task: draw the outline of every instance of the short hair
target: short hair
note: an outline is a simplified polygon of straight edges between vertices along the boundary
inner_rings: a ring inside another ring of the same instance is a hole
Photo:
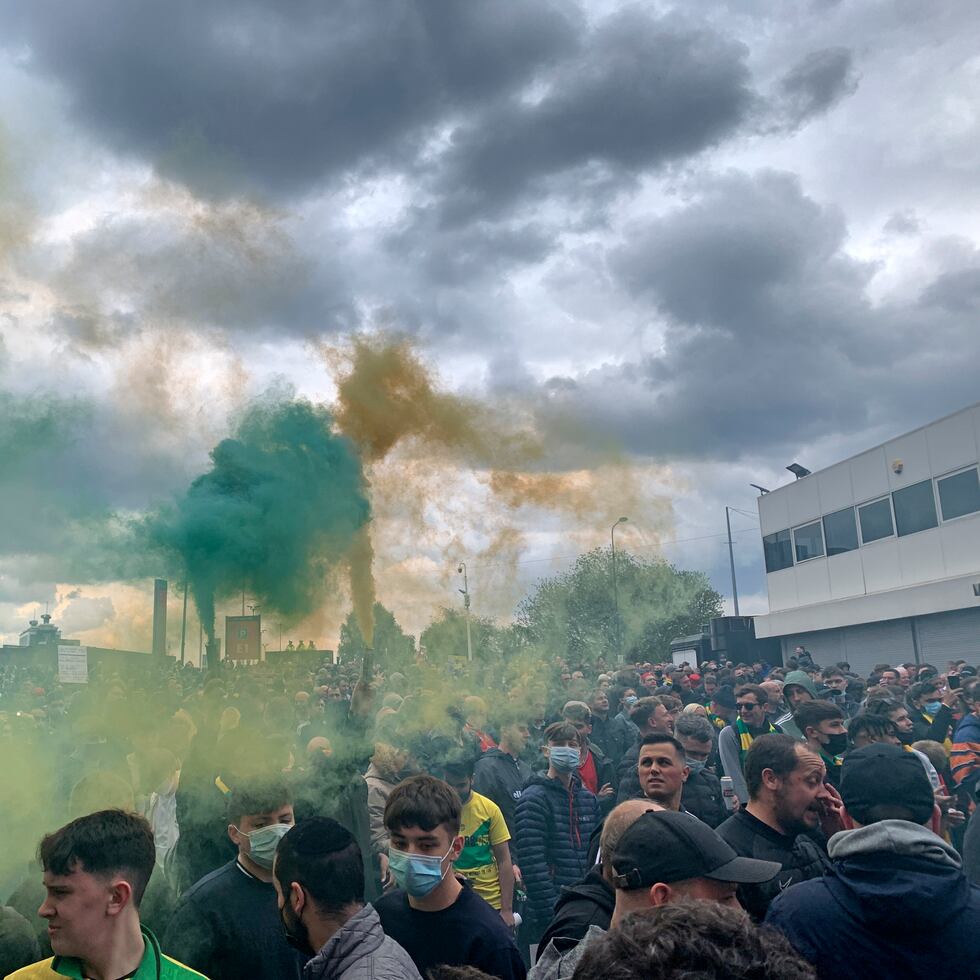
[[[290,790],[284,779],[272,777],[264,779],[257,779],[242,783],[233,787],[228,799],[227,815],[230,822],[237,825],[243,816],[270,813],[292,802]]]
[[[574,971],[573,980],[669,980],[680,977],[765,977],[769,980],[816,980],[815,968],[797,954],[787,939],[773,929],[756,926],[742,909],[727,907],[715,902],[679,901],[642,911],[625,917],[619,928],[609,931],[586,948]]]
[[[894,724],[885,713],[881,715],[864,711],[855,716],[848,725],[848,733],[851,744],[855,744],[858,737],[863,736],[870,738],[877,738],[889,736],[897,736],[897,730]]]
[[[713,727],[706,717],[698,714],[692,714],[682,713],[675,721],[674,729],[675,735],[678,739],[685,738],[691,738],[700,742],[711,742],[715,736]]]
[[[821,673],[822,679],[826,680],[832,677],[839,676],[843,678],[844,674],[843,670],[838,666],[832,666],[823,669]]]
[[[764,705],[768,703],[769,696],[767,691],[762,687],[756,684],[744,684],[737,687],[735,692],[736,696],[747,694],[756,695],[759,705]]]
[[[872,714],[887,717],[895,711],[907,707],[903,702],[895,698],[888,696],[872,696],[867,699],[865,706],[865,710],[868,714]]]
[[[750,798],[755,800],[761,788],[763,771],[768,769],[781,778],[787,776],[795,770],[799,761],[797,747],[803,744],[790,736],[782,733],[773,733],[760,736],[754,739],[746,754],[744,766],[744,775]]]
[[[702,683],[711,680],[717,682],[717,674],[709,671],[704,674],[702,678]]]
[[[364,871],[361,850],[351,833],[335,820],[325,817],[310,817],[293,827],[281,840],[276,851],[275,873],[284,894],[288,894],[291,884],[296,881],[312,896],[320,912],[327,915],[334,914],[352,904],[364,905]]]
[[[971,703],[976,703],[980,698],[980,678],[969,680],[962,684],[960,691],[962,696]]]
[[[131,886],[134,906],[138,908],[153,870],[156,858],[153,831],[144,817],[118,809],[107,809],[79,817],[42,839],[38,849],[38,857],[44,871],[63,877],[79,870],[102,878],[123,872]]]
[[[544,732],[544,741],[549,744],[571,741],[580,743],[581,739],[578,731],[570,721],[557,721],[547,726]]]
[[[445,824],[454,836],[458,834],[460,828],[462,804],[457,792],[444,781],[430,775],[420,774],[402,781],[391,792],[384,810],[384,827],[392,832],[407,827],[417,827],[427,832]]]
[[[657,707],[663,706],[666,707],[660,697],[651,695],[640,698],[634,706],[630,713],[630,720],[640,728],[644,727],[655,712]]]
[[[650,745],[672,744],[681,759],[685,758],[683,745],[673,736],[663,733],[652,733],[642,737],[640,745],[640,753],[642,754],[643,747]]]
[[[591,724],[592,718],[592,711],[588,704],[584,702],[576,700],[567,701],[561,712],[563,720],[583,722]]]
[[[928,679],[917,682],[909,688],[908,696],[910,701],[915,701],[931,693],[936,693],[938,690],[938,682],[934,680]]]
[[[805,736],[807,727],[818,727],[821,722],[831,720],[844,720],[844,714],[840,708],[825,700],[814,700],[802,703],[793,714],[794,720],[800,732]]]

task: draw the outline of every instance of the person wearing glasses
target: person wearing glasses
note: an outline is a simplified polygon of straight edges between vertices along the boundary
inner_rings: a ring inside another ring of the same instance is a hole
[[[762,735],[776,733],[781,730],[770,722],[767,714],[768,692],[759,685],[742,685],[736,691],[736,720],[719,733],[718,744],[719,757],[725,774],[732,779],[735,796],[743,805],[748,802],[749,796],[744,774],[744,762],[749,749],[755,739]]]

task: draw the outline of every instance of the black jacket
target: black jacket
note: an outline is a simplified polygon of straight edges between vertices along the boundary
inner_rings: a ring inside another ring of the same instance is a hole
[[[913,724],[913,729],[912,733],[913,741],[930,740],[942,743],[950,736],[951,730],[955,723],[952,711],[948,706],[943,705],[930,722],[924,712],[914,707],[910,702],[906,706]]]
[[[826,875],[791,888],[773,902],[766,923],[784,933],[800,954],[814,965],[821,980],[889,980],[900,977],[963,978],[977,975],[980,956],[980,888],[970,885],[963,873],[955,850],[925,828],[900,820],[887,820],[833,836],[830,847],[834,867]]]
[[[712,828],[717,828],[725,821],[729,814],[725,808],[719,778],[711,773],[703,770],[696,775],[690,775],[684,786],[681,799],[681,807],[695,816]]]
[[[763,919],[772,900],[791,885],[822,876],[831,864],[825,853],[812,838],[804,834],[789,838],[779,833],[743,809],[735,813],[717,828],[717,833],[741,856],[779,863],[783,868],[775,878],[762,884],[740,885],[738,889],[739,900],[756,922]]]
[[[475,764],[473,789],[478,793],[492,800],[500,809],[512,838],[516,838],[516,809],[517,801],[524,787],[533,774],[532,770],[524,761],[517,759],[497,748],[491,748],[481,756]]]
[[[550,941],[555,940],[557,947],[561,949],[561,941],[566,941],[569,947],[582,940],[592,924],[608,931],[615,904],[615,891],[602,877],[601,868],[593,867],[581,882],[563,888],[555,907],[555,914],[539,942],[539,949],[544,950]]]

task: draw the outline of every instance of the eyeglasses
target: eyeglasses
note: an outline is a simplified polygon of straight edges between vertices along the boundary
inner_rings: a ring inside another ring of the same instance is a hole
[[[737,703],[736,706],[737,710],[741,712],[744,711],[750,711],[762,706],[753,702],[747,702],[745,703]]]

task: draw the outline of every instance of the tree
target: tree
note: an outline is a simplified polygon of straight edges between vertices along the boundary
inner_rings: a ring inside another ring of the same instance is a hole
[[[373,606],[374,624],[374,639],[375,663],[386,672],[404,669],[414,661],[415,641],[411,635],[405,634],[391,612],[379,602]],[[341,627],[338,649],[338,661],[343,664],[360,662],[366,649],[362,635],[352,610]]]
[[[439,618],[429,624],[421,634],[419,644],[428,661],[434,664],[444,664],[451,658],[467,659],[466,623],[465,614],[455,609],[443,608]],[[498,661],[503,655],[508,631],[500,628],[490,618],[470,617],[471,639],[474,663],[485,664]]]
[[[669,645],[671,638],[696,632],[711,618],[721,614],[721,599],[703,572],[679,570],[664,560],[642,560],[624,551],[615,552],[617,602],[614,593],[611,553],[608,549],[597,549],[579,557],[570,571],[543,581],[519,606],[517,622],[535,646],[544,650],[548,659],[564,658],[579,662],[592,662],[602,653],[610,662],[644,660],[657,661],[669,659]]]

